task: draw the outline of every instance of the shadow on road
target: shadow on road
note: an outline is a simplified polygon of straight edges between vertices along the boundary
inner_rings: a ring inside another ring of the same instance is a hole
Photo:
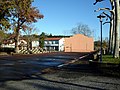
[[[89,62],[90,59],[94,57],[93,56],[91,53],[88,57],[83,58],[78,61],[80,62],[76,62],[59,68],[55,67],[44,67],[44,69],[42,65],[42,67],[38,64],[33,64],[29,63],[25,64],[24,61],[20,62],[14,62],[18,64],[12,65],[9,63],[6,64],[8,65],[3,65],[4,63],[0,65],[0,71],[3,71],[0,74],[0,84],[1,88],[4,88],[10,90],[19,90],[19,88],[14,88],[16,87],[9,86],[5,84],[8,81],[21,81],[22,85],[24,85],[24,84],[30,87],[41,88],[41,89],[45,89],[50,90],[48,89],[57,90],[67,90],[67,88],[62,86],[72,87],[85,88],[90,89],[105,90],[105,89],[93,86],[78,84],[63,81],[53,80],[48,79],[50,78],[45,78],[41,76],[41,75],[53,73],[58,73],[60,74],[56,77],[59,77],[63,79],[66,78],[72,79],[74,78],[78,78],[82,75],[83,76],[89,76],[89,75],[94,77],[95,76],[107,76],[111,77],[111,75],[107,75],[102,72],[100,68],[96,65],[91,65]],[[63,60],[64,59],[66,58],[61,56],[64,54],[60,55],[56,54],[56,56],[54,55],[55,59],[57,56],[60,60],[60,56]],[[96,82],[99,83],[112,84],[116,85],[120,85],[120,84],[118,84],[107,82]],[[74,57],[79,56],[78,54],[73,55],[73,52],[72,54]],[[67,55],[69,59],[69,56],[70,54]],[[8,72],[4,71],[7,69]],[[40,80],[41,83],[37,82]],[[61,71],[65,73],[63,73],[59,72]],[[49,57],[53,57],[51,56],[46,56]],[[33,83],[32,80],[35,80]],[[59,86],[54,86],[54,85],[58,85]],[[39,59],[36,60],[39,61]],[[2,73],[6,72],[5,73],[5,74]],[[89,81],[92,82],[94,81]],[[19,63],[21,62],[21,64]],[[32,68],[32,72],[31,70]],[[5,76],[6,74],[6,78]],[[3,75],[3,79],[2,77]]]
[[[64,82],[51,80],[44,78],[39,75],[34,75],[32,76],[27,79],[26,78],[25,81],[21,82],[21,84],[26,85],[29,87],[40,88],[38,89],[52,90],[67,90],[73,88],[73,89],[76,88],[93,89],[100,90],[106,90],[98,87],[96,87],[90,86],[77,84]],[[9,90],[20,90],[20,88],[17,88],[16,86],[16,88],[5,84],[5,80],[0,86],[2,88]],[[22,80],[17,80],[20,81],[24,80],[24,79],[20,79]],[[39,81],[39,79],[41,83],[36,82]],[[34,82],[31,81],[34,80]]]

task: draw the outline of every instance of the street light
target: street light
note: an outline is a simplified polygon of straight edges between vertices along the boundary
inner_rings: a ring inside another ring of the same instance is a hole
[[[102,18],[105,18],[105,16],[100,14],[100,15],[96,17],[100,19],[101,32],[101,51],[100,58],[100,62],[102,62],[102,21],[103,23]]]

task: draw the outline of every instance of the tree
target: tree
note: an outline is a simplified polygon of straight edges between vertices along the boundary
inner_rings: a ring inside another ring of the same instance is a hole
[[[96,0],[94,4],[95,6],[96,4],[97,3],[105,0]]]
[[[23,30],[25,34],[24,37],[26,38],[27,42],[27,47],[28,51],[30,49],[32,49],[32,42],[35,38],[33,34],[35,33],[36,29],[33,25],[29,24],[24,25],[22,26],[22,30]]]
[[[10,0],[0,0],[0,30],[8,30],[6,29],[10,28],[10,21],[9,23],[11,15],[9,10],[12,9],[12,4]]]
[[[39,45],[42,49],[44,46],[44,41],[46,37],[45,33],[43,32],[42,32],[39,38]]]
[[[115,38],[114,51],[113,55],[115,58],[119,58],[119,32],[120,22],[119,18],[120,20],[120,12],[119,11],[120,7],[119,0],[116,0],[114,1],[115,5]]]
[[[107,54],[108,52],[108,38],[107,37],[103,39],[102,44],[102,49],[103,53],[101,54]]]
[[[100,47],[101,43],[99,39],[98,41],[94,41],[94,49],[96,50],[100,50]]]
[[[89,27],[89,26],[85,24],[79,23],[78,25],[71,30],[72,34],[82,34],[86,36],[91,37],[92,36],[92,32]]]
[[[6,38],[7,34],[2,30],[0,30],[0,46],[2,44],[4,39]]]
[[[111,53],[113,51],[113,57],[115,58],[119,58],[119,34],[120,20],[119,22],[120,18],[120,10],[119,12],[120,8],[120,0],[110,0],[112,8],[112,10],[111,10],[108,8],[101,8],[103,9],[100,8],[99,10],[106,10],[111,12],[111,17],[109,17],[113,20],[110,20],[110,33],[109,46]],[[101,0],[96,0],[97,2],[101,2]],[[105,15],[110,16],[108,14]],[[113,47],[115,49],[112,50]]]
[[[11,0],[12,5],[13,9],[11,10],[10,10],[12,17],[11,15],[13,27],[15,32],[14,33],[16,34],[15,43],[15,51],[17,54],[18,50],[18,43],[19,39],[20,31],[22,28],[24,24],[29,23],[37,22],[37,19],[39,19],[43,18],[43,15],[39,13],[38,9],[35,8],[37,7],[32,7],[32,5],[31,5],[33,1],[34,0]]]

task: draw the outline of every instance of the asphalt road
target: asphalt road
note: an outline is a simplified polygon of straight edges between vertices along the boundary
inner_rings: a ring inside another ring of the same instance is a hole
[[[72,60],[77,59],[82,56],[87,54],[89,53],[66,53],[60,52],[62,53],[48,53],[33,55],[15,55],[11,56],[11,55],[0,56],[0,81],[13,80],[28,78],[29,77],[33,74],[37,73],[41,73],[42,70],[48,68],[53,67],[57,67],[57,66],[71,61]]]
[[[83,63],[81,65],[77,65],[73,64],[66,66],[63,67],[59,69],[52,68],[52,71],[53,72],[50,71],[51,69],[48,68],[52,67],[56,67],[59,65],[70,62],[72,60],[78,59],[79,58],[89,53],[48,53],[50,54],[24,55],[17,55],[9,56],[11,55],[5,56],[0,56],[0,90],[120,90],[120,78],[114,77],[106,76],[99,74],[97,70],[94,68],[91,69],[86,63],[88,59],[83,59],[81,63]],[[47,70],[51,72],[51,73],[45,73],[41,74],[41,71],[44,71]],[[95,69],[95,73],[94,71]]]

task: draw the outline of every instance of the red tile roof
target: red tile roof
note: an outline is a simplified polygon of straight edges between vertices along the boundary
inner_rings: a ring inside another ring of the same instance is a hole
[[[51,40],[53,41],[54,40],[60,40],[62,38],[46,38],[44,39],[50,41],[48,40],[52,41]]]

